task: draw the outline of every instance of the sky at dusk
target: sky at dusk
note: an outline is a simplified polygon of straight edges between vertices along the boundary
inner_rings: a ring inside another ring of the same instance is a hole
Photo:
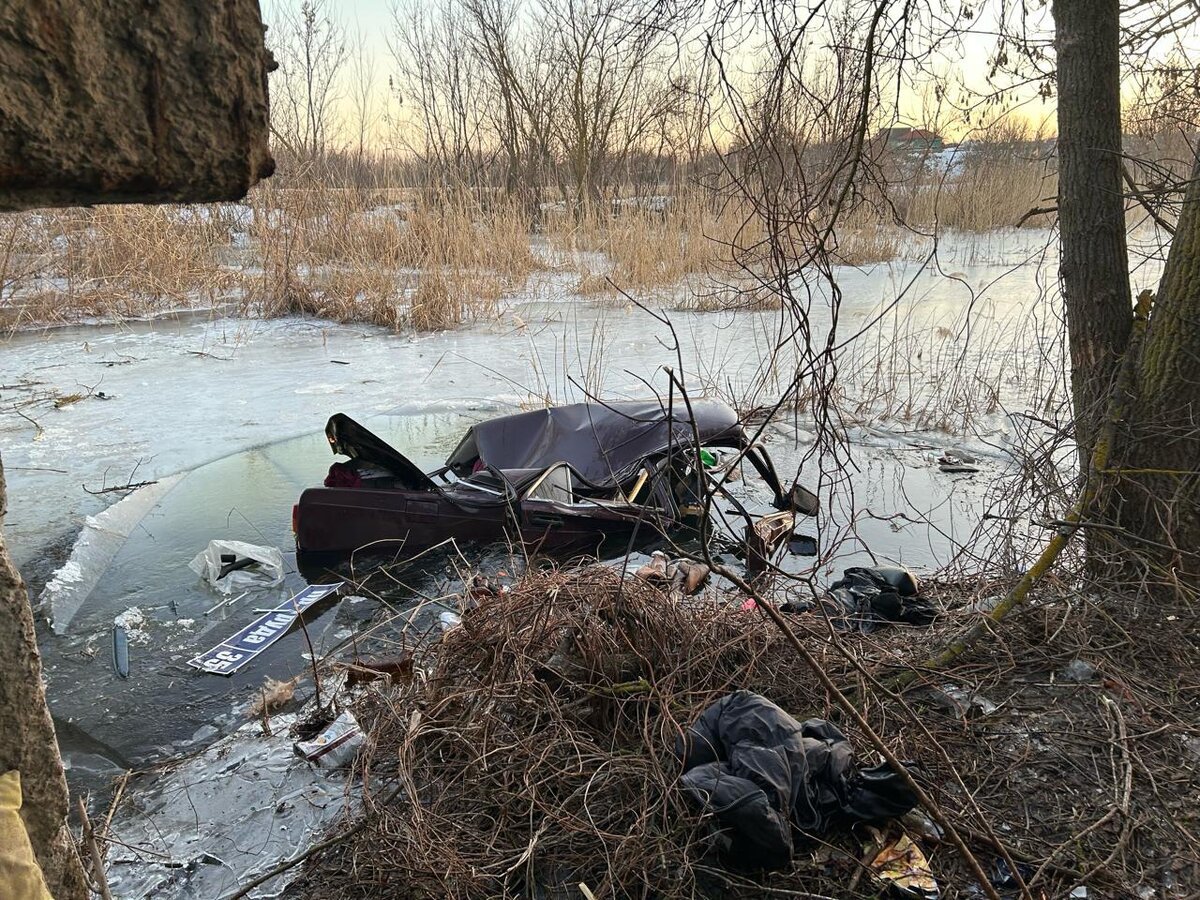
[[[385,114],[393,125],[410,121],[414,110],[396,104],[394,96],[389,97],[387,87],[389,77],[398,74],[389,39],[394,29],[394,0],[326,0],[326,12],[344,28],[351,53],[366,55],[373,89],[372,100],[378,122],[374,125],[372,141],[375,145],[396,143],[396,129],[382,124]],[[987,91],[986,73],[996,45],[995,24],[978,19],[972,26],[974,33],[962,37],[937,64],[936,69],[950,84],[960,81],[977,91]],[[1009,104],[1018,108],[1017,115],[1044,131],[1054,131],[1054,102],[1037,97],[1035,85],[1013,90],[1007,97]],[[919,126],[934,124],[924,120],[928,102],[907,86],[901,93],[901,116],[905,124]],[[263,16],[268,25],[277,31],[282,28],[282,18],[298,10],[302,0],[262,0]],[[946,138],[957,139],[968,135],[960,127],[948,126]],[[348,105],[344,96],[335,104],[341,118],[349,118]],[[344,66],[342,81],[362,75],[350,73],[351,66]],[[1035,24],[1042,34],[1049,34],[1044,29],[1048,22]],[[351,91],[347,83],[339,92],[344,95]]]

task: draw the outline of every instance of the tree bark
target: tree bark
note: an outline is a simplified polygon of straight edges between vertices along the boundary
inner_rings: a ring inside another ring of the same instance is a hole
[[[257,0],[18,0],[6,4],[0,22],[0,210],[107,202],[199,202],[241,198],[251,185],[274,170],[268,147],[267,72],[274,64],[263,43],[264,32]],[[22,818],[49,889],[56,900],[84,900],[90,892],[67,825],[68,789],[43,686],[41,662],[26,588],[7,552],[2,529],[7,497],[0,463],[0,772],[19,770],[23,791]]]
[[[1137,403],[1128,421],[1124,441],[1124,462],[1118,474],[1119,523],[1134,536],[1124,549],[1153,562],[1150,573],[1157,581],[1200,583],[1200,462],[1200,158],[1194,166],[1154,306],[1138,368]]]
[[[1127,347],[1131,331],[1132,309],[1121,176],[1121,148],[1119,26],[1119,0],[1055,0],[1053,7],[1058,88],[1059,225],[1061,245],[1060,278],[1068,329],[1075,425],[1081,472],[1085,475],[1115,380],[1119,360]]]
[[[271,174],[274,166],[267,143],[267,71],[275,65],[265,47],[258,0],[6,0],[0,20],[0,209],[115,202],[201,202],[241,198],[256,181]]]
[[[53,725],[45,698],[40,660],[26,587],[8,555],[3,533],[6,497],[3,469],[0,462],[0,659],[4,660],[0,692],[0,771],[20,770],[23,792],[22,818],[52,896],[59,900],[85,900],[89,893],[83,870],[67,826],[69,796]]]

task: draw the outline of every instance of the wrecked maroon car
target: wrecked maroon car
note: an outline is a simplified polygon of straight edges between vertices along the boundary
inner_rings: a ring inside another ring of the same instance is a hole
[[[573,404],[498,417],[472,426],[439,470],[427,473],[351,418],[337,413],[329,419],[325,432],[333,452],[350,460],[333,464],[323,487],[305,489],[292,513],[298,551],[306,555],[378,550],[409,558],[448,541],[520,544],[529,553],[602,555],[601,545],[638,550],[703,517],[703,499],[715,491],[733,503],[735,515],[745,521],[748,560],[760,565],[791,535],[795,513],[816,514],[816,497],[797,485],[785,492],[767,452],[750,440],[731,407],[712,401],[692,402],[690,411],[651,401]],[[776,513],[753,517],[727,489],[723,471],[745,458],[772,493]]]

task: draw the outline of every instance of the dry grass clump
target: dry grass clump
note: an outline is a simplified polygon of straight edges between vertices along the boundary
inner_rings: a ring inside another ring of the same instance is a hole
[[[86,283],[124,288],[135,295],[183,300],[199,294],[208,299],[228,289],[233,275],[220,266],[219,248],[229,245],[230,227],[219,217],[220,207],[105,206],[82,212],[82,226],[66,230],[68,245],[63,255],[66,276]]]
[[[235,288],[237,274],[224,265],[232,231],[223,206],[100,206],[89,209],[15,214],[3,217],[0,227],[0,294],[10,325],[69,322],[89,317],[124,318],[217,302]]]
[[[395,193],[355,187],[337,188],[315,182],[303,185],[261,185],[253,191],[247,205],[184,207],[123,206],[0,217],[0,305],[6,325],[77,321],[86,317],[129,318],[175,309],[236,302],[244,313],[267,316],[306,314],[342,321],[365,321],[393,328],[446,328],[496,313],[501,297],[521,287],[539,264],[529,243],[530,219],[516,204],[500,201],[473,205],[465,199],[430,205],[411,198],[392,203]]]
[[[552,209],[547,213],[546,232],[552,246],[564,252],[592,251],[604,253],[612,265],[607,275],[621,289],[634,290],[677,286],[693,276],[736,273],[739,252],[761,239],[760,227],[755,218],[739,204],[698,190],[681,190],[669,196],[629,198],[615,202],[609,209],[590,207],[574,215],[565,209]],[[585,273],[579,292],[594,293],[611,288],[603,274]]]
[[[302,312],[342,321],[365,321],[393,328],[410,327],[420,330],[447,328],[497,312],[499,298],[521,286],[538,265],[529,243],[529,220],[515,204],[500,202],[486,207],[453,200],[435,206],[411,200],[378,206],[375,192],[359,189],[339,190],[317,186],[262,190],[256,194],[252,241],[261,258],[261,271],[253,273],[247,307],[265,316]]]
[[[742,284],[725,282],[698,285],[688,291],[677,305],[677,309],[696,312],[744,311],[759,311],[777,309],[781,303],[781,297],[762,285]]]
[[[1051,207],[1057,191],[1057,175],[1046,162],[1015,156],[997,156],[993,154],[976,157],[965,155],[959,172],[947,177],[929,174],[904,186],[898,204],[906,222],[918,225],[930,225],[972,232],[981,232],[1023,224],[1044,228],[1049,220],[1047,213],[1021,220],[1033,209]]]
[[[885,222],[875,210],[861,205],[838,222],[831,235],[831,255],[835,261],[845,265],[860,267],[896,259],[902,254],[901,233],[893,222]]]

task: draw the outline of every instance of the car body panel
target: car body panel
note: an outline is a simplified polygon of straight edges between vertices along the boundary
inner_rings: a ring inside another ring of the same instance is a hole
[[[763,449],[751,446],[732,408],[713,402],[693,403],[691,416],[655,403],[576,404],[501,417],[473,426],[450,455],[444,468],[428,474],[358,423],[340,413],[330,418],[326,431],[332,450],[351,458],[350,464],[335,463],[325,486],[305,489],[292,516],[299,553],[346,554],[368,548],[410,557],[448,541],[521,544],[527,551],[555,554],[596,554],[606,541],[637,549],[653,543],[681,523],[696,502],[702,468],[695,465],[697,435],[701,447],[731,448],[745,454],[780,503],[785,494]],[[757,547],[760,556],[771,548]]]

